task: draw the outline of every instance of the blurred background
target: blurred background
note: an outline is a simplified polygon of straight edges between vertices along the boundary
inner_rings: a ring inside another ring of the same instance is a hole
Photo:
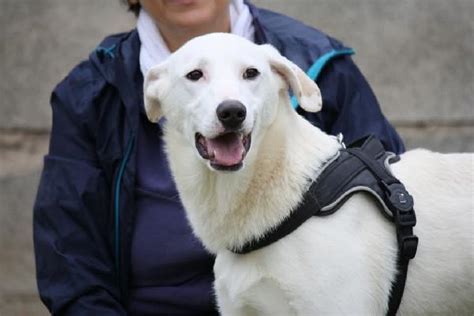
[[[292,16],[324,31],[339,39],[356,50],[355,60],[375,91],[384,112],[403,138],[408,148],[423,147],[442,152],[474,151],[474,1],[470,0],[292,0],[253,0],[254,4]],[[51,91],[73,66],[86,57],[105,35],[133,29],[135,18],[119,0],[0,0],[0,235],[0,315],[45,315],[46,311],[39,301],[36,289],[32,243],[32,207],[42,166],[42,159],[47,150],[51,118],[49,99]]]

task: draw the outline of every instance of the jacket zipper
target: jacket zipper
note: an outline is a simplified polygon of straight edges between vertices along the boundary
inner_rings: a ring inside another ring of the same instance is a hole
[[[134,146],[135,140],[133,133],[131,133],[128,142],[126,150],[125,155],[121,161],[118,174],[115,182],[114,195],[114,244],[115,264],[118,280],[121,280],[121,275],[120,256],[121,254],[120,249],[121,245],[120,240],[120,198],[122,179],[127,165],[130,158],[130,155]]]

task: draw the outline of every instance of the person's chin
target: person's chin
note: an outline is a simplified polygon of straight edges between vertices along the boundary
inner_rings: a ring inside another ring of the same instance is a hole
[[[184,10],[190,9],[190,8],[198,6],[202,4],[205,4],[205,2],[210,0],[165,0],[165,5],[169,8]]]
[[[173,16],[169,16],[170,19],[172,19],[174,24],[183,27],[194,27],[198,28],[202,26],[207,24],[209,20],[212,20],[211,16],[211,12],[205,8],[195,8],[197,9],[190,10],[183,12],[179,12],[173,13]]]

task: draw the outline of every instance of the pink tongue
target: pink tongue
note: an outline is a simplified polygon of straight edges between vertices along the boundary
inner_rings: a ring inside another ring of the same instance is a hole
[[[214,157],[212,160],[213,163],[225,166],[231,166],[236,165],[240,163],[242,159],[244,151],[244,147],[240,137],[234,133],[230,133],[211,139],[207,139],[207,149],[210,154],[214,153]]]

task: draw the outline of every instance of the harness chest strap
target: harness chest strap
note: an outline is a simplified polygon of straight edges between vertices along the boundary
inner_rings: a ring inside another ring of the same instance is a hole
[[[232,249],[233,253],[244,254],[262,248],[284,237],[296,229],[308,219],[313,216],[327,216],[335,213],[352,194],[362,191],[370,193],[380,204],[384,216],[395,224],[399,249],[397,263],[399,272],[390,292],[388,315],[392,316],[396,314],[403,295],[408,269],[409,260],[415,256],[419,238],[413,234],[413,228],[416,224],[416,217],[413,207],[413,199],[401,182],[388,171],[388,164],[399,160],[399,157],[385,151],[382,144],[374,136],[369,136],[354,143],[347,148],[341,149],[337,157],[327,164],[319,177],[313,182],[296,209],[277,227],[273,229],[258,240],[252,240],[239,249]]]

